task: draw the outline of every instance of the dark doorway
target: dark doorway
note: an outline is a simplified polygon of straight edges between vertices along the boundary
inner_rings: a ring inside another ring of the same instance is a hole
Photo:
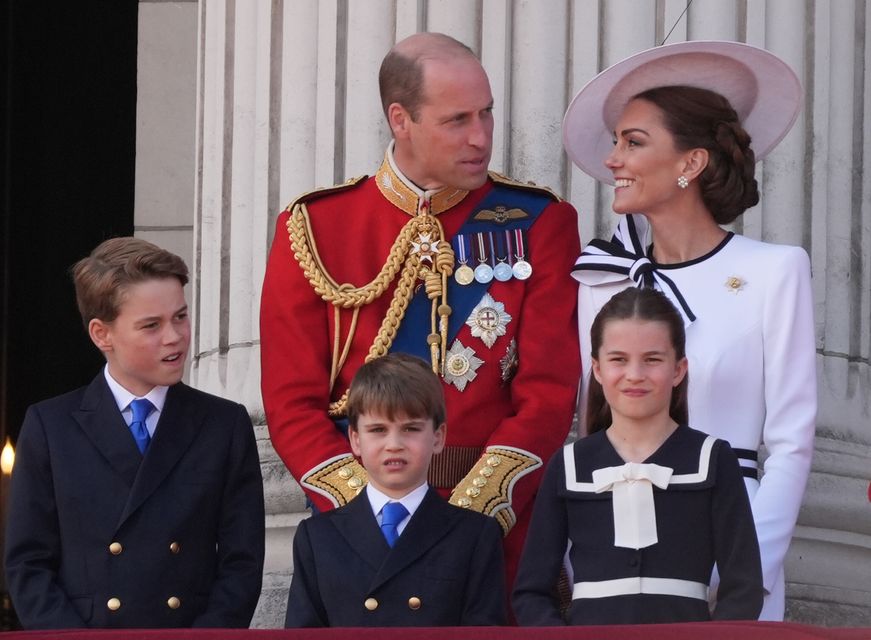
[[[14,443],[26,408],[34,402],[85,385],[99,369],[103,360],[86,336],[76,310],[68,268],[105,238],[133,233],[138,2],[134,0],[77,0],[73,2],[46,2],[39,0],[0,0],[0,69],[3,89],[0,104],[0,180],[2,184],[0,235],[0,448],[8,435]]]
[[[86,384],[99,368],[102,358],[89,342],[78,318],[68,268],[106,237],[133,234],[136,91],[137,2],[133,0],[94,0],[54,3],[26,0],[4,0],[6,28],[3,34],[5,97],[3,107],[4,182],[3,193],[3,389],[5,434],[15,437],[27,404]]]

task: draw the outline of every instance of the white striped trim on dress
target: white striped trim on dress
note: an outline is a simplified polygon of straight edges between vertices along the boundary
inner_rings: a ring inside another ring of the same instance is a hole
[[[589,599],[641,594],[674,596],[698,599],[708,601],[708,586],[702,583],[692,581],[677,579],[646,577],[629,577],[619,579],[591,582],[583,582],[575,583],[573,589],[573,600],[582,599]]]
[[[688,474],[676,474],[671,477],[669,485],[678,484],[690,484],[703,482],[708,478],[712,448],[716,439],[711,436],[707,436],[701,447],[697,472]],[[563,451],[566,481],[566,489],[570,491],[596,493],[594,482],[577,482],[573,447],[574,443],[563,446]]]

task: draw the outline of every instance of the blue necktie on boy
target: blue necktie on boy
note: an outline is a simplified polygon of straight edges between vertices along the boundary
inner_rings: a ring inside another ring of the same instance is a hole
[[[132,412],[132,420],[130,425],[130,429],[141,453],[144,454],[149,444],[151,438],[147,429],[146,422],[147,417],[155,408],[153,404],[147,399],[143,398],[133,400],[130,404]]]
[[[389,546],[393,547],[399,536],[397,529],[398,524],[408,515],[408,511],[400,502],[387,502],[382,509],[382,514],[381,529]]]

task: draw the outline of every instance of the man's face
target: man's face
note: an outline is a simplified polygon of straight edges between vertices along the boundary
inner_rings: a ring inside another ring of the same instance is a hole
[[[423,100],[415,121],[398,103],[390,106],[389,116],[395,139],[394,157],[400,170],[419,187],[428,190],[448,187],[471,190],[482,186],[486,180],[492,148],[493,120],[493,99],[486,74],[478,61],[472,55],[444,60],[431,59],[423,62],[424,72]]]

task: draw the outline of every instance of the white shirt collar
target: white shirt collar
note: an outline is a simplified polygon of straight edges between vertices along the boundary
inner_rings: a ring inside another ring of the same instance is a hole
[[[412,516],[420,505],[428,490],[428,485],[425,481],[424,483],[401,498],[397,500],[386,495],[377,489],[370,483],[367,484],[366,489],[367,496],[376,519],[380,517],[381,510],[387,502],[400,502],[407,510],[409,514],[404,523]]]
[[[135,399],[141,397],[133,394],[112,377],[108,369],[108,363],[104,368],[104,376],[118,408],[121,413],[125,415],[125,421],[130,417],[126,414],[131,414],[130,403]],[[146,422],[149,430],[152,434],[158,418],[164,407],[168,390],[168,386],[157,386],[153,388],[143,397],[147,399],[154,405],[155,409],[149,416]]]

